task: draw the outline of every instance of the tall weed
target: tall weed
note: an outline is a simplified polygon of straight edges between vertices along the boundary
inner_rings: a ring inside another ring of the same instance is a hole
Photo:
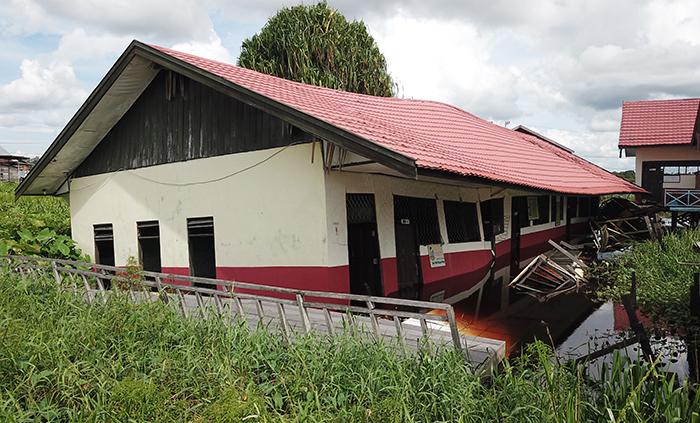
[[[458,353],[445,349],[433,354],[404,351],[397,344],[377,344],[358,336],[296,335],[291,343],[267,326],[251,330],[246,326],[219,316],[204,320],[183,318],[163,303],[132,303],[125,294],[113,293],[103,302],[87,303],[79,293],[57,292],[50,276],[30,275],[26,280],[0,269],[0,421],[116,422],[131,421],[192,422],[492,422],[534,422],[643,421],[653,422],[698,421],[698,399],[689,399],[690,388],[650,372],[649,368],[617,358],[613,367],[597,380],[588,376],[587,368],[556,364],[547,346],[536,342],[519,360],[504,362],[502,372],[476,373]]]

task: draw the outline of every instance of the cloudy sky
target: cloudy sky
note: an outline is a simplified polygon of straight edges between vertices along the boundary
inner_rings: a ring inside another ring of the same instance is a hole
[[[364,20],[387,60],[402,97],[445,101],[500,125],[524,125],[574,149],[578,155],[613,171],[634,168],[631,159],[618,159],[617,143],[622,101],[700,97],[700,2],[696,0],[662,1],[632,0],[430,0],[381,1],[337,0],[328,2],[351,20]],[[134,39],[235,64],[242,41],[256,33],[279,8],[298,4],[272,0],[0,0],[0,144],[10,152],[36,156],[43,153],[125,48]]]

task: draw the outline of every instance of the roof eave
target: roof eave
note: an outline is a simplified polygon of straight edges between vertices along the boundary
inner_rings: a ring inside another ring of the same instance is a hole
[[[617,194],[624,194],[649,193],[642,188],[621,179],[620,180],[626,183],[617,186],[602,187],[596,190],[587,190],[588,192],[581,190],[566,190],[548,189],[520,183],[500,181],[478,176],[469,176],[443,170],[424,168],[420,168],[417,175],[437,179],[442,179],[448,181],[482,185],[495,187],[538,192],[543,194],[556,195],[570,195],[591,196]]]
[[[15,190],[15,200],[23,195],[26,191],[36,180],[42,172],[51,162],[84,122],[99,102],[109,90],[120,75],[128,65],[135,54],[136,49],[139,43],[137,41],[133,41],[111,68],[76,113],[71,119],[26,177]],[[58,184],[58,188],[65,183],[65,180]]]

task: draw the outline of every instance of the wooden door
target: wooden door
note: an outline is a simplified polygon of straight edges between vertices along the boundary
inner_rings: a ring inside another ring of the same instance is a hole
[[[663,169],[659,162],[643,162],[642,177],[642,187],[651,193],[651,195],[644,194],[642,197],[656,202],[663,203]]]
[[[376,222],[364,222],[360,223],[348,223],[348,244],[349,264],[350,292],[353,294],[382,296],[383,292],[380,255]]]
[[[422,283],[419,250],[416,237],[416,230],[414,224],[408,219],[402,219],[395,224],[396,258],[397,264],[398,294],[400,298],[411,299],[419,299]]]

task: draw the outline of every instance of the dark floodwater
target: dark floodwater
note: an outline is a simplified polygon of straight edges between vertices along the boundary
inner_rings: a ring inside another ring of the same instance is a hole
[[[483,292],[480,303],[478,295],[474,295],[454,305],[459,326],[462,333],[506,341],[506,347],[511,357],[518,355],[524,345],[537,339],[556,346],[557,355],[561,358],[576,358],[623,340],[625,328],[629,327],[623,307],[607,303],[595,303],[583,294],[574,294],[562,295],[542,303],[531,297],[521,294],[510,288],[505,287],[499,291]],[[680,346],[678,341],[670,339],[653,342],[654,352],[664,352],[663,362],[664,368],[677,373],[681,379],[687,375],[687,366],[684,353],[679,354]],[[635,360],[640,356],[636,345],[635,345],[620,351]],[[611,361],[612,354],[593,361],[593,370],[605,361]]]

